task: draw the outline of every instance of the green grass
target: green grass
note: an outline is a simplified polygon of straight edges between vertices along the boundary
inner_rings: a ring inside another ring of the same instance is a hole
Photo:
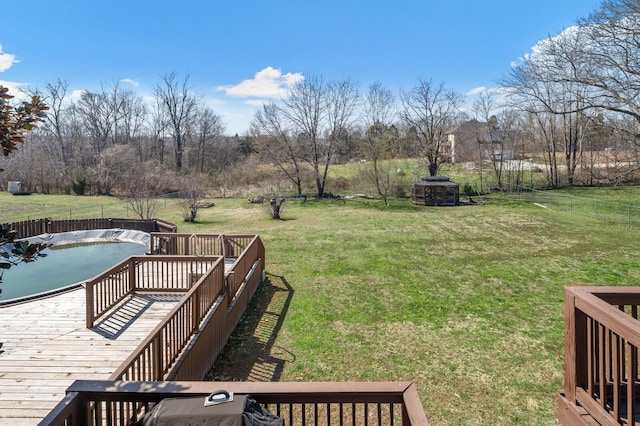
[[[640,187],[636,186],[618,186],[614,187],[567,187],[557,191],[557,192],[574,196],[611,202],[613,203],[628,204],[636,206],[640,206]]]
[[[183,225],[179,208],[169,203],[157,215],[178,224],[180,232],[259,233],[267,249],[267,270],[270,283],[286,283],[290,301],[278,307],[285,317],[280,327],[272,327],[273,336],[261,336],[258,329],[253,339],[270,340],[265,365],[276,365],[280,381],[371,381],[404,380],[416,382],[429,421],[435,425],[481,424],[492,425],[529,424],[555,424],[556,393],[563,385],[563,285],[636,285],[640,277],[638,230],[605,224],[594,218],[572,215],[506,199],[492,198],[488,204],[447,208],[415,206],[406,200],[393,200],[387,209],[378,201],[318,202],[288,202],[283,221],[270,220],[259,207],[237,199],[217,199],[215,207],[198,211],[199,224]],[[63,210],[93,202],[95,207],[109,200],[95,197],[67,197],[43,196],[54,209]],[[37,198],[0,196],[4,216],[19,208]],[[242,346],[242,339],[236,338],[231,345]],[[275,377],[265,369],[264,379]]]

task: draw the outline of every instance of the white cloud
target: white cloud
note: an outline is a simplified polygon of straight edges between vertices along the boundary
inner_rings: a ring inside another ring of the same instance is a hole
[[[484,93],[490,95],[501,95],[505,93],[505,89],[501,87],[492,87],[488,88],[485,86],[479,86],[468,91],[465,95],[468,96],[474,96],[479,95]]]
[[[584,28],[577,26],[569,26],[559,33],[557,35],[539,40],[535,45],[531,47],[531,51],[514,61],[510,62],[510,67],[514,68],[520,65],[524,62],[531,61],[544,61],[545,53],[551,43],[563,40],[570,42],[577,40],[577,38],[581,36],[581,33]]]
[[[75,89],[77,90],[72,90],[70,97],[69,95],[69,100],[73,102],[75,102],[79,101],[82,95],[85,91],[86,90],[79,89]]]
[[[269,102],[268,100],[264,99],[252,99],[244,102],[245,104],[253,106],[261,107]]]
[[[118,80],[122,83],[124,83],[129,84],[135,88],[139,87],[139,83],[138,81],[131,79],[125,78]]]
[[[2,45],[0,45],[0,72],[1,72],[5,71],[13,66],[13,64],[19,62],[13,54],[3,53]]]
[[[466,95],[475,95],[480,94],[487,91],[486,87],[485,86],[481,86],[472,89],[469,91],[468,91]]]
[[[269,66],[256,73],[253,79],[247,79],[236,85],[229,85],[217,86],[215,90],[225,92],[228,96],[242,98],[277,98],[286,96],[290,88],[296,83],[304,79],[304,76],[300,73],[288,73],[283,75],[281,70]]]

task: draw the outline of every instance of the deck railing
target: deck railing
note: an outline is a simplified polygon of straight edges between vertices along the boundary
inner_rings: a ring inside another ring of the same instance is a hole
[[[265,269],[265,247],[257,235],[196,234],[176,233],[152,233],[150,240],[150,253],[157,255],[191,255],[204,256],[208,255],[223,256],[228,260],[234,260],[234,265],[226,276],[228,295],[235,295],[242,282],[242,278],[247,276],[254,264],[256,259],[261,259],[261,274]]]
[[[256,237],[256,235],[239,235],[205,234],[169,233],[155,232],[151,235],[150,244],[150,254],[178,255],[214,255],[223,256],[227,258],[232,258],[240,256]]]
[[[564,389],[559,396],[559,419],[562,424],[589,424],[594,420],[601,424],[610,425],[626,424],[627,425],[640,424],[636,405],[640,400],[639,352],[640,342],[640,323],[638,319],[638,308],[640,304],[640,287],[566,287],[565,292],[565,369]]]
[[[235,394],[249,394],[273,413],[283,418],[285,425],[429,425],[414,384],[409,382],[341,382],[328,383],[244,382],[144,382],[76,381],[68,389],[66,404],[61,404],[42,421],[41,425],[90,426],[102,424],[111,425],[126,425],[141,418],[152,405],[165,398],[206,396],[217,390],[224,389]]]
[[[217,256],[131,256],[113,267],[85,283],[86,291],[86,324],[87,328],[93,327],[95,321],[131,294],[146,292],[187,292],[195,282],[221,258]]]
[[[67,396],[42,420],[41,425],[126,425],[140,418],[155,403],[166,397],[182,397],[205,396],[221,388],[239,394],[249,394],[276,414],[284,418],[286,425],[356,425],[428,425],[427,420],[414,384],[406,382],[365,383],[312,383],[194,382],[204,376],[223,348],[262,279],[264,268],[264,247],[258,236],[217,237],[223,243],[224,251],[237,256],[225,280],[224,263],[221,256],[212,256],[213,264],[201,274],[201,270],[191,266],[208,262],[210,256],[153,256],[138,257],[112,271],[115,278],[110,281],[105,273],[90,293],[106,300],[104,306],[118,302],[126,292],[152,292],[183,291],[177,280],[160,278],[180,276],[180,282],[196,280],[181,300],[168,315],[111,376],[109,381],[76,381],[67,391]],[[187,261],[182,267],[167,267],[163,270],[157,265],[175,262],[176,258]],[[181,238],[165,240],[177,247]],[[152,265],[143,273],[145,265]]]
[[[215,257],[215,262],[207,268],[193,286],[163,320],[112,375],[109,379],[116,380],[151,380],[160,381],[170,379],[178,373],[174,368],[181,356],[186,355],[185,350],[192,342],[194,337],[199,331],[215,304],[220,305],[224,297],[224,263],[222,257]],[[202,378],[204,374],[195,378]],[[214,360],[210,360],[210,366]]]

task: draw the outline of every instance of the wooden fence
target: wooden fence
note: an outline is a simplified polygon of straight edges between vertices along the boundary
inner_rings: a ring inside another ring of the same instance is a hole
[[[561,424],[593,424],[594,420],[603,425],[638,425],[638,402],[640,402],[640,377],[639,372],[640,322],[638,322],[638,308],[640,304],[640,287],[566,287],[565,292],[565,376],[564,390],[559,395],[558,415]]]
[[[43,234],[48,234],[83,230],[106,229],[121,229],[136,230],[144,232],[158,232],[169,233],[176,232],[177,226],[171,223],[156,219],[143,220],[135,219],[107,218],[68,220],[54,220],[47,218],[24,221],[2,224],[2,226],[16,231],[18,238],[27,238]]]
[[[414,384],[409,382],[333,382],[294,383],[280,382],[162,382],[75,381],[69,388],[65,403],[61,404],[44,419],[41,425],[67,426],[88,425],[125,425],[137,420],[155,403],[167,397],[204,397],[217,390],[224,389],[237,395],[249,394],[273,413],[283,418],[286,425],[403,425],[426,426],[428,422]]]

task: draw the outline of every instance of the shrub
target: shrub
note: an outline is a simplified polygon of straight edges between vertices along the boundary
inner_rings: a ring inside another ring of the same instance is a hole
[[[86,187],[87,183],[85,178],[79,178],[74,180],[71,184],[72,190],[75,195],[85,195]]]

